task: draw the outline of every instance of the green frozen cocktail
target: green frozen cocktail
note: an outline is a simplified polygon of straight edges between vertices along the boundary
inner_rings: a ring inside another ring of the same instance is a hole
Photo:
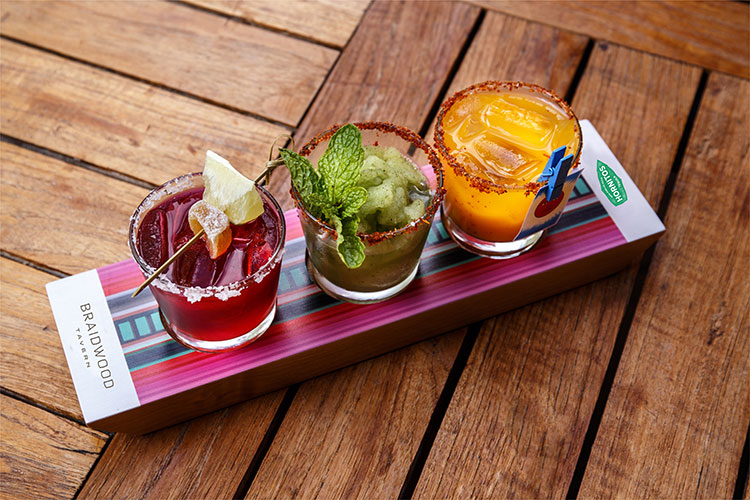
[[[292,175],[292,191],[306,240],[308,273],[324,292],[339,299],[359,303],[377,302],[389,298],[403,290],[414,278],[431,222],[443,196],[441,167],[435,152],[414,132],[387,123],[367,122],[331,128],[305,145],[299,154],[282,149],[282,155]],[[431,166],[430,175],[425,176],[407,154],[418,150],[424,152]]]

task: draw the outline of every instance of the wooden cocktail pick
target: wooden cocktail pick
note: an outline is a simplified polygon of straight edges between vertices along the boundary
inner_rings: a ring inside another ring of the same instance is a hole
[[[135,297],[144,289],[177,259],[181,255],[197,241],[201,237],[205,234],[205,231],[202,229],[181,247],[143,282],[134,292],[131,296],[131,299]],[[257,185],[262,185],[261,182],[267,181],[274,169],[284,163],[282,159],[271,160],[273,152],[273,148],[279,138],[288,138],[292,144],[292,148],[294,148],[294,139],[288,135],[284,135],[276,138],[271,146],[271,150],[269,154],[269,161],[266,162],[266,167],[260,175],[253,181]]]
[[[131,296],[131,299],[135,297],[158,276],[175,260],[181,255],[205,233],[204,229],[202,229],[197,233],[191,239],[182,246],[150,276],[137,288]]]

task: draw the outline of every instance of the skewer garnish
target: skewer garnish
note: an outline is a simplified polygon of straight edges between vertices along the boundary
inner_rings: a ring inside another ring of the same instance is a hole
[[[203,224],[199,223],[197,225],[191,224],[191,228],[195,229],[200,227],[197,233],[171,256],[148,277],[132,294],[131,298],[135,297],[153,281],[190,247],[203,236],[207,234]],[[240,210],[234,210],[237,206],[226,208],[221,211],[228,211],[232,214],[227,214],[230,222],[239,221],[238,223],[245,223],[259,216],[263,212],[262,203],[256,190],[255,194],[260,202],[260,213],[253,206],[252,200],[241,199],[238,204],[242,206]],[[276,138],[272,144],[269,154],[269,159],[266,163],[266,168],[258,175],[254,181],[247,181],[254,185],[250,188],[255,191],[254,186],[268,181],[273,170],[284,163],[281,159],[272,160],[273,149],[277,141],[281,138],[289,138],[294,149],[294,139],[288,135],[284,135]],[[212,155],[224,162],[234,170],[228,162],[214,153],[209,151],[207,155],[207,164],[209,163],[209,159]],[[212,259],[218,257],[223,251],[217,253],[217,249],[211,250],[211,241],[209,247]]]

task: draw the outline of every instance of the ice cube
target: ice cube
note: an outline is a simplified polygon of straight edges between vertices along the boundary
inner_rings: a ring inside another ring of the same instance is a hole
[[[483,164],[487,167],[487,170],[500,176],[513,179],[516,175],[516,172],[524,167],[528,161],[524,155],[510,144],[502,139],[491,134],[483,134],[474,141],[474,147]]]
[[[486,129],[486,125],[482,122],[479,116],[471,115],[461,125],[458,130],[457,135],[461,141],[468,142]]]
[[[479,116],[481,113],[484,105],[480,95],[473,94],[466,97],[457,102],[444,116],[443,127],[446,131],[451,131],[457,128],[465,119],[471,115]]]
[[[503,101],[495,103],[487,107],[483,117],[486,123],[491,127],[505,132],[506,137],[535,148],[540,149],[545,147],[555,127],[556,117],[546,110],[540,112],[536,105],[520,106],[512,102]]]

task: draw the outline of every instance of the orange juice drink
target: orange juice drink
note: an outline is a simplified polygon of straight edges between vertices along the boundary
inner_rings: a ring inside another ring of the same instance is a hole
[[[443,205],[443,224],[459,245],[481,255],[502,258],[514,256],[530,248],[541,236],[541,232],[514,242],[536,193],[545,184],[537,182],[554,150],[566,145],[566,154],[573,154],[576,164],[581,145],[581,133],[577,119],[565,102],[550,92],[534,85],[512,82],[486,82],[458,92],[441,106],[434,139],[445,168],[446,195]]]

